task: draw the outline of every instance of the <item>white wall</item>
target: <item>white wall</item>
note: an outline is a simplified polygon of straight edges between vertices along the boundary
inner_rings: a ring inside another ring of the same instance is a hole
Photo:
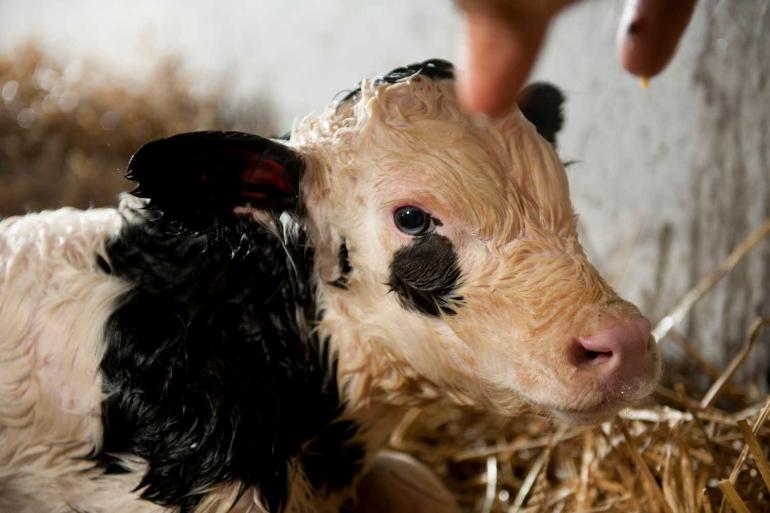
[[[644,90],[638,81],[620,71],[615,55],[614,41],[620,1],[593,0],[571,9],[557,22],[534,77],[558,83],[568,95],[567,122],[560,146],[565,159],[580,161],[569,169],[576,206],[582,217],[585,244],[614,284],[656,319],[700,276],[714,266],[746,233],[770,215],[770,86],[770,17],[769,0],[702,0],[679,52],[665,73]],[[461,26],[450,0],[355,1],[351,0],[177,1],[0,0],[0,52],[32,36],[67,58],[93,57],[132,79],[141,79],[162,54],[180,54],[204,91],[228,83],[233,104],[256,97],[269,97],[278,122],[287,128],[295,117],[321,109],[335,94],[364,78],[427,57],[453,58]],[[740,342],[750,319],[757,314],[770,315],[770,243],[766,243],[699,307],[683,329],[714,361],[723,362]],[[767,372],[768,351],[761,347],[749,365],[755,375]]]
[[[43,41],[49,47],[73,56],[92,55],[136,76],[149,71],[158,58],[169,53],[181,55],[188,66],[202,81],[201,88],[215,87],[224,82],[232,84],[234,96],[249,98],[257,94],[269,94],[275,99],[276,115],[287,127],[295,117],[323,108],[339,90],[351,87],[363,77],[372,76],[405,63],[431,56],[451,57],[459,21],[449,1],[422,0],[418,1],[292,0],[246,1],[166,0],[103,1],[83,0],[0,0],[0,49],[12,47],[16,42],[31,37]]]

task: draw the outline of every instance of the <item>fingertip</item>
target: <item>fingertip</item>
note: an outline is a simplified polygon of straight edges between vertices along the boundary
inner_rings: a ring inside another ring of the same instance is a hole
[[[516,69],[505,71],[499,70],[483,72],[478,71],[479,64],[471,60],[467,60],[460,65],[458,74],[457,87],[458,96],[461,104],[466,110],[473,114],[483,114],[493,116],[500,116],[510,111],[515,103],[516,95],[513,91],[520,90],[525,80]]]
[[[541,45],[545,30],[529,27],[524,31],[518,30],[510,24],[490,16],[469,13],[466,19],[466,26],[464,52],[461,56],[457,86],[460,102],[469,112],[498,116],[505,114],[513,108],[518,94],[529,74]]]
[[[623,67],[632,74],[643,77],[652,77],[663,71],[675,54],[680,39],[686,29],[693,12],[696,0],[680,0],[673,2],[666,0],[629,0],[624,10],[617,34],[619,58]]]

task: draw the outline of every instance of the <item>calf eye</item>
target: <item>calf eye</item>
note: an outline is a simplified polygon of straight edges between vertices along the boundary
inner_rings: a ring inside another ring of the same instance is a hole
[[[433,231],[435,227],[434,221],[429,214],[417,207],[411,206],[405,206],[397,209],[394,214],[394,221],[398,229],[402,232],[409,235],[416,236],[423,235]]]

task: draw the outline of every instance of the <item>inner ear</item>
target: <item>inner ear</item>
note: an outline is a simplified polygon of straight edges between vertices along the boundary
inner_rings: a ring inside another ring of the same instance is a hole
[[[563,123],[563,106],[565,99],[564,95],[557,87],[548,83],[537,82],[529,85],[522,90],[518,98],[518,105],[522,113],[535,127],[539,134],[556,147],[556,134],[561,130]]]
[[[304,167],[301,155],[283,143],[252,134],[236,132],[204,131],[180,134],[148,143],[136,152],[129,163],[127,177],[138,184],[133,194],[150,199],[150,206],[175,219],[190,228],[200,229],[211,224],[218,218],[233,216],[239,207],[249,207],[270,212],[278,212],[297,209],[300,180]]]

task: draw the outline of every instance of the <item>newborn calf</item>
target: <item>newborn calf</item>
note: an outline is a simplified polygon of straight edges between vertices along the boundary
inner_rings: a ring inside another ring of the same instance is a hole
[[[0,226],[0,510],[70,512],[335,512],[348,500],[408,407],[446,398],[501,414],[515,414],[524,404],[574,424],[601,420],[652,391],[660,365],[648,324],[635,307],[619,298],[589,264],[579,243],[564,168],[552,146],[561,123],[561,94],[550,85],[531,86],[521,101],[521,109],[500,120],[472,120],[458,107],[449,63],[432,60],[365,82],[320,116],[305,118],[285,141],[232,132],[194,132],[149,143],[133,156],[127,173],[138,189],[116,209],[60,210],[7,219]]]

